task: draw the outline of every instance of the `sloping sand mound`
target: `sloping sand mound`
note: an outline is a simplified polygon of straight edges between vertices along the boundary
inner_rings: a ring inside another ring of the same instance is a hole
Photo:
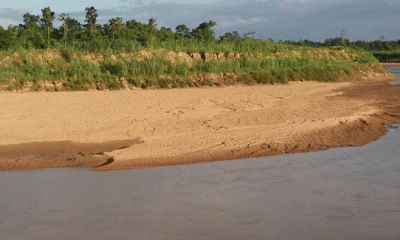
[[[308,151],[340,146],[357,146],[379,138],[386,130],[382,125],[395,122],[399,119],[400,101],[400,87],[388,85],[389,77],[350,83],[332,83],[298,82],[282,85],[264,85],[158,90],[95,91],[81,92],[0,93],[0,146],[0,170],[12,170],[67,166],[94,167],[99,170],[120,169],[262,156],[286,153]]]

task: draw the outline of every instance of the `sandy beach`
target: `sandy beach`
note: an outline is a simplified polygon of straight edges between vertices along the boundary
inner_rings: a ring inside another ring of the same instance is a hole
[[[279,85],[230,86],[157,90],[144,90],[140,89],[113,91],[0,93],[0,170],[19,170],[54,167],[88,167],[97,170],[110,170],[191,163],[274,155],[288,153],[303,152],[342,146],[359,146],[379,138],[386,132],[384,125],[398,122],[400,111],[400,86],[392,86],[388,84],[397,78],[391,74],[372,78],[338,83],[298,82]]]

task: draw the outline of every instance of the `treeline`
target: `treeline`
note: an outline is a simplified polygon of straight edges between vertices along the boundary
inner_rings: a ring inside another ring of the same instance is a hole
[[[384,41],[384,36],[381,36],[380,39],[372,41],[365,41],[359,40],[351,42],[348,39],[340,37],[336,38],[332,38],[326,39],[324,43],[319,42],[315,42],[307,40],[301,40],[297,42],[293,41],[285,41],[286,44],[299,45],[313,47],[329,47],[336,46],[357,47],[362,49],[373,53],[374,57],[378,59],[381,62],[400,62],[400,39],[396,41]]]
[[[396,41],[384,41],[383,35],[380,39],[372,41],[356,40],[358,41],[351,41],[347,38],[343,39],[341,37],[333,38],[329,38],[322,42],[315,42],[305,39],[306,40],[293,41],[289,40],[282,42],[288,44],[308,46],[315,47],[323,47],[340,46],[359,47],[367,51],[396,51],[396,50],[400,51],[400,39]]]
[[[208,50],[223,45],[223,50],[228,49],[230,45],[232,51],[259,51],[249,45],[248,39],[252,39],[253,31],[240,35],[237,31],[229,32],[216,38],[213,27],[217,24],[213,21],[204,22],[194,29],[190,29],[184,24],[178,25],[174,30],[165,27],[157,28],[156,19],[150,18],[146,24],[133,20],[123,22],[122,18],[117,17],[109,20],[105,25],[98,24],[97,20],[98,16],[96,7],[89,7],[85,9],[86,13],[84,25],[64,12],[58,16],[48,7],[41,10],[41,15],[23,14],[23,23],[16,26],[11,25],[6,29],[0,26],[0,51],[16,51],[24,49],[45,49],[49,48],[58,49],[71,49],[84,52],[99,52],[110,51],[117,52],[138,50],[142,48],[164,48],[172,50],[178,50],[188,51],[192,49],[196,51],[202,46]],[[351,43],[344,35],[340,37],[327,39],[323,42],[314,42],[306,39],[297,41],[280,41],[269,50],[276,51],[277,45],[298,45],[314,47],[347,46],[356,46],[368,51],[391,51],[400,50],[400,41],[385,41],[383,36],[378,40],[368,42],[359,40]],[[266,43],[273,43],[272,39],[263,40],[255,39],[252,44],[256,43],[263,48]],[[53,23],[56,17],[62,24],[56,29]]]
[[[156,19],[150,18],[147,23],[143,23],[133,20],[123,22],[122,18],[117,17],[109,20],[107,24],[101,25],[97,23],[97,9],[90,7],[86,8],[86,13],[85,24],[81,23],[77,20],[68,16],[68,14],[62,13],[58,18],[62,23],[59,28],[55,28],[53,24],[56,18],[55,13],[51,11],[50,6],[41,10],[42,16],[27,13],[23,15],[23,23],[16,26],[11,25],[6,29],[0,26],[0,50],[41,49],[53,48],[57,49],[66,48],[70,48],[82,51],[102,51],[110,49],[118,51],[123,51],[136,50],[141,47],[156,47],[160,45],[170,45],[174,44],[185,45],[196,43],[200,44],[230,41],[236,42],[249,37],[249,33],[241,36],[236,32],[226,34],[222,36],[217,41],[213,28],[216,24],[214,21],[204,22],[194,29],[189,29],[185,24],[177,25],[174,32],[171,28],[162,27],[157,29]]]

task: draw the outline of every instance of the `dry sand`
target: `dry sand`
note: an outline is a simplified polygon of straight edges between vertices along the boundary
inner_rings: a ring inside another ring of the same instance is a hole
[[[400,110],[400,87],[387,84],[396,78],[391,75],[361,81],[334,83],[298,82],[281,85],[234,86],[157,90],[133,90],[76,92],[0,93],[0,170],[18,170],[51,167],[88,167],[99,170],[107,170],[166,165],[265,156],[286,153],[310,151],[340,146],[358,146],[379,138],[386,130],[382,125],[398,122]]]

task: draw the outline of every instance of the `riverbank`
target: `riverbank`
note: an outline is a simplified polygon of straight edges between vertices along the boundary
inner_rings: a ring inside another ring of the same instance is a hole
[[[399,86],[390,86],[389,82],[396,79],[393,75],[383,75],[359,81],[332,83],[308,82],[295,82],[279,85],[233,86],[159,90],[133,90],[74,92],[0,93],[0,113],[2,124],[0,131],[0,170],[20,170],[53,167],[87,167],[99,170],[109,170],[201,162],[274,155],[286,153],[303,152],[342,146],[359,146],[377,139],[387,131],[383,124],[397,123],[399,119],[400,99]]]

